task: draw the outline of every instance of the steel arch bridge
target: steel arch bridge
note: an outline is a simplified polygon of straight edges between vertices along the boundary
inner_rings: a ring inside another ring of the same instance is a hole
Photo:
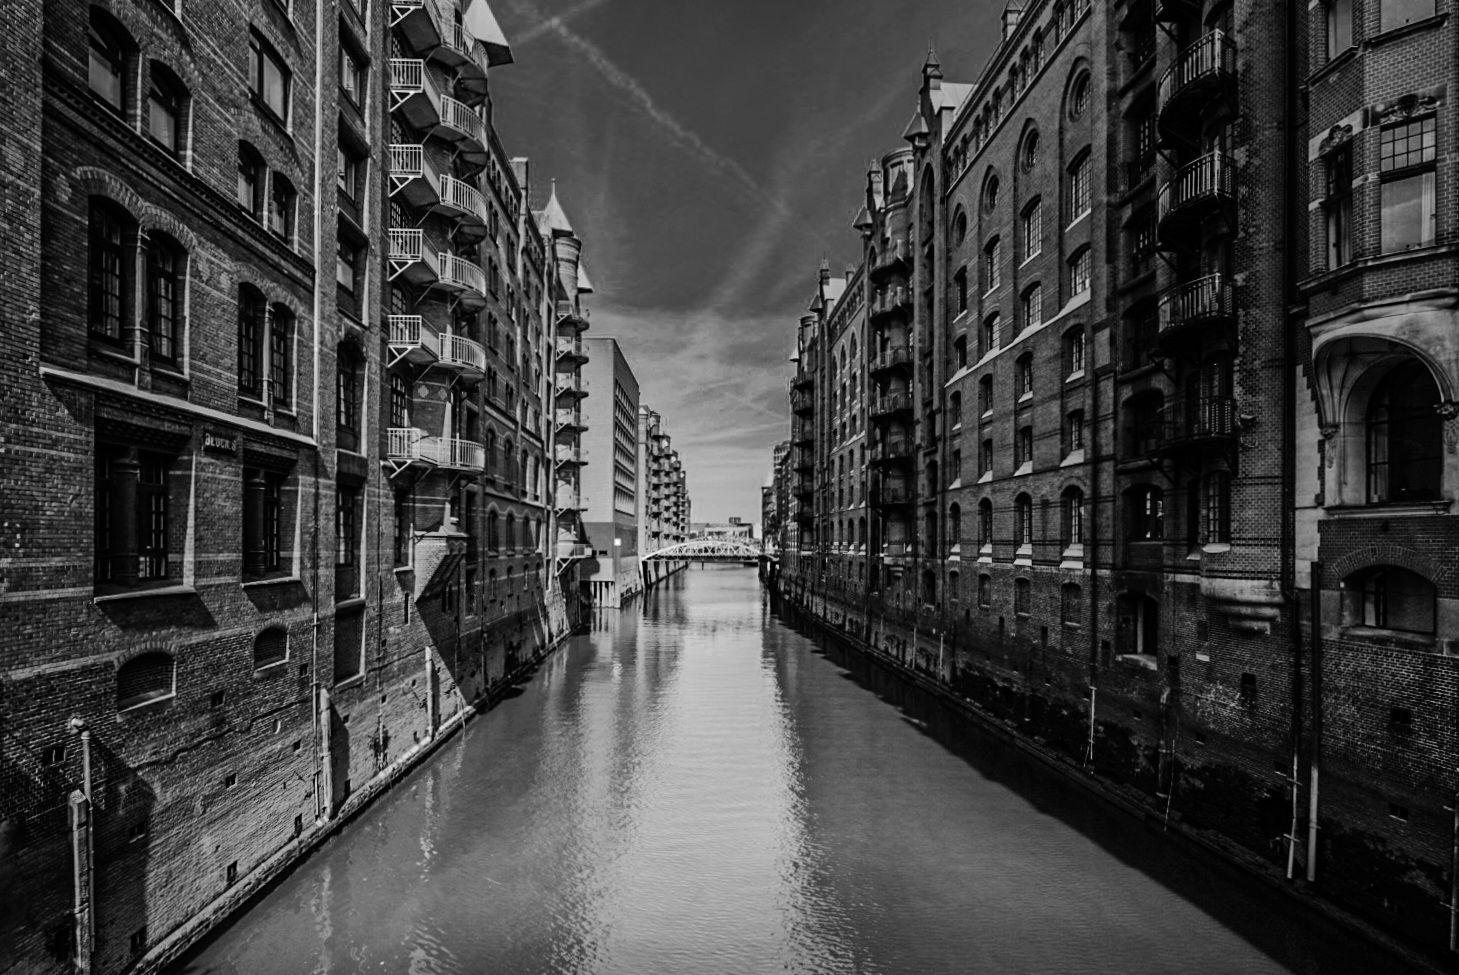
[[[766,555],[759,543],[741,540],[719,539],[698,539],[679,543],[642,556],[640,561],[688,561],[710,563],[738,563],[757,562]]]

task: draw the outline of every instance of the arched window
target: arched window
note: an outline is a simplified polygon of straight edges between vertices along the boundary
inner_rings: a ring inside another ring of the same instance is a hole
[[[987,415],[993,411],[993,395],[994,383],[992,375],[985,375],[979,379],[979,408],[980,414]]]
[[[1082,327],[1076,326],[1065,333],[1063,344],[1065,377],[1070,378],[1083,373],[1085,368],[1085,333]]]
[[[954,503],[949,506],[947,521],[947,533],[949,545],[957,548],[961,543],[961,533],[962,529],[960,505]]]
[[[1064,547],[1082,544],[1084,524],[1084,495],[1078,487],[1069,487],[1063,493],[1061,499],[1062,510],[1061,527],[1061,540]]]
[[[978,513],[978,539],[980,546],[991,546],[993,541],[993,505],[990,499],[984,498],[979,502]]]
[[[1015,516],[1016,538],[1019,548],[1031,546],[1033,537],[1032,499],[1028,494],[1020,494],[1015,501]]]
[[[990,174],[984,184],[983,203],[985,211],[991,213],[996,210],[1001,196],[1001,186],[997,174]]]
[[[978,590],[977,595],[979,608],[986,609],[991,606],[991,600],[992,580],[989,574],[984,573],[979,575],[978,580]]]
[[[982,324],[980,334],[980,356],[986,356],[996,350],[998,346],[999,314],[995,312],[987,317]]]
[[[1164,417],[1164,396],[1159,390],[1148,390],[1131,397],[1127,404],[1127,413],[1130,418],[1130,430],[1128,459],[1136,459],[1150,456],[1156,452],[1160,444]]]
[[[1368,502],[1375,504],[1438,500],[1440,496],[1443,463],[1442,419],[1438,411],[1440,400],[1438,387],[1426,366],[1416,359],[1393,368],[1376,387],[1370,400],[1367,419],[1368,457]]]
[[[1086,72],[1081,72],[1071,86],[1068,105],[1068,114],[1071,119],[1076,120],[1082,117],[1088,109],[1090,98],[1090,75]]]
[[[930,605],[936,602],[937,579],[935,571],[928,569],[923,574],[923,599],[924,603]]]
[[[174,696],[174,658],[165,652],[155,651],[142,654],[122,664],[117,672],[117,706],[119,710],[125,710]]]
[[[1020,155],[1021,161],[1025,171],[1031,171],[1036,165],[1039,157],[1040,143],[1040,138],[1037,130],[1032,130],[1025,136]]]
[[[163,234],[153,231],[148,241],[147,258],[146,321],[151,357],[175,363],[181,349],[181,311],[184,306],[181,285],[181,271],[184,261],[181,247]]]
[[[501,548],[500,519],[498,512],[490,510],[487,516],[487,548],[494,553]]]
[[[1363,569],[1343,579],[1343,622],[1345,626],[1364,626],[1432,636],[1436,629],[1436,587],[1428,580],[1411,570],[1391,565],[1382,565]]]
[[[106,105],[118,114],[124,114],[126,62],[128,53],[134,48],[130,39],[118,24],[98,7],[93,6],[90,11],[88,81],[91,91]]]
[[[506,524],[505,537],[508,550],[514,550],[518,539],[517,533],[516,518],[514,513],[509,513],[506,518]]]
[[[867,542],[867,518],[861,517],[858,521],[858,544],[863,550],[866,546]]]
[[[1041,253],[1043,230],[1041,199],[1037,197],[1026,204],[1020,215],[1021,258],[1024,262]]]
[[[985,294],[994,291],[999,287],[1001,280],[1001,239],[995,235],[985,244],[983,254],[983,289]]]
[[[89,326],[92,334],[115,342],[121,341],[127,317],[125,296],[127,291],[128,273],[124,235],[131,222],[122,210],[110,201],[94,197],[90,202],[88,230],[89,292],[88,308]]]
[[[486,434],[484,447],[485,451],[486,471],[489,476],[495,476],[497,461],[497,439],[495,431],[489,429]]]
[[[960,245],[964,240],[966,236],[968,227],[968,221],[965,209],[960,205],[956,211],[953,221],[953,241],[954,245]]]
[[[253,647],[253,666],[256,671],[285,661],[288,655],[288,631],[281,627],[272,627],[263,631],[256,636]]]
[[[1016,384],[1015,393],[1017,397],[1031,396],[1033,392],[1033,360],[1032,353],[1025,353],[1016,360]]]
[[[147,98],[147,135],[170,155],[179,156],[186,143],[186,107],[188,99],[187,91],[171,70],[159,62],[153,61],[150,65],[151,86]]]
[[[1134,541],[1155,541],[1164,539],[1164,504],[1163,493],[1160,488],[1148,485],[1140,485],[1130,491],[1129,498],[1129,538]]]
[[[959,426],[962,422],[962,398],[960,392],[953,392],[949,398],[949,426]]]
[[[1015,579],[1015,613],[1020,616],[1028,616],[1031,612],[1031,583],[1028,578],[1020,577]]]
[[[1036,283],[1024,291],[1020,302],[1021,318],[1020,325],[1022,329],[1032,328],[1042,324],[1042,294],[1041,285]]]

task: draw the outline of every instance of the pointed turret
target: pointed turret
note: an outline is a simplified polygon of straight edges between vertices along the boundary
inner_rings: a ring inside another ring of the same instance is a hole
[[[544,233],[556,236],[573,235],[573,229],[569,220],[562,207],[558,198],[555,178],[551,185],[551,194],[548,202],[540,213],[539,218],[539,225]]]

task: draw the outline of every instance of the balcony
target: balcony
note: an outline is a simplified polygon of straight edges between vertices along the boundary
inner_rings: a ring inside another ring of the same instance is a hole
[[[464,181],[449,175],[441,175],[439,179],[439,200],[432,209],[458,221],[454,232],[467,239],[478,240],[486,236],[488,217],[487,205],[481,194],[473,187]]]
[[[440,352],[440,335],[419,315],[389,315],[388,320],[388,344],[392,357],[389,365],[393,366],[404,361],[416,366],[429,365],[438,359]]]
[[[904,438],[896,438],[887,440],[873,445],[870,459],[873,464],[883,465],[903,462],[913,459],[915,448],[911,440]]]
[[[877,497],[877,504],[883,507],[894,507],[907,506],[913,504],[915,499],[913,491],[910,485],[906,483],[890,482],[882,486]]]
[[[792,381],[792,388],[798,390],[806,390],[813,389],[814,385],[814,373],[807,371],[797,372]]]
[[[1221,153],[1211,152],[1182,167],[1173,178],[1161,187],[1158,203],[1158,233],[1162,242],[1170,247],[1182,242],[1198,247],[1200,240],[1191,240],[1190,235],[1199,230],[1201,222],[1215,213],[1233,208],[1234,200],[1235,167],[1230,158]]]
[[[393,58],[389,60],[389,87],[392,112],[398,112],[413,127],[424,130],[431,130],[440,123],[444,96],[440,94],[435,82],[427,72],[424,61],[419,59]]]
[[[873,278],[878,278],[897,270],[905,271],[909,269],[910,263],[910,248],[906,237],[894,237],[888,241],[886,246],[878,251],[873,261],[871,271]]]
[[[402,276],[412,284],[427,286],[434,284],[439,279],[438,253],[427,247],[422,229],[391,228],[388,232],[389,242],[388,260],[390,281]]]
[[[388,428],[387,433],[386,459],[399,470],[412,466],[431,468],[441,466],[444,453],[440,441],[415,428]]]
[[[814,457],[811,451],[807,448],[803,448],[800,452],[793,465],[793,469],[798,473],[814,472],[815,464]]]
[[[1215,447],[1231,446],[1240,434],[1234,397],[1215,397],[1188,405],[1185,410],[1176,406],[1167,412],[1155,453],[1168,456],[1184,453],[1197,453]]]
[[[559,445],[555,447],[554,462],[557,467],[574,466],[581,466],[587,463],[586,452],[580,448],[572,446]]]
[[[590,552],[589,547],[585,544],[575,541],[559,540],[556,544],[556,558],[561,559],[580,559],[587,558]]]
[[[790,398],[791,410],[794,415],[805,416],[814,414],[814,396],[811,390],[794,390]]]
[[[1179,144],[1192,145],[1198,136],[1200,123],[1212,100],[1235,94],[1237,73],[1237,48],[1231,38],[1220,30],[1212,30],[1181,52],[1159,81],[1157,96],[1157,124],[1161,145],[1168,147]]]
[[[879,419],[913,411],[913,404],[910,396],[903,392],[895,392],[871,399],[869,403],[869,413],[875,419]]]
[[[1176,23],[1194,16],[1199,16],[1201,9],[1199,0],[1154,0],[1154,18],[1157,23]]]
[[[800,477],[795,483],[793,493],[797,499],[805,501],[812,499],[814,496],[814,484],[812,479],[807,477]]]
[[[591,360],[584,350],[582,341],[577,334],[570,335],[559,335],[555,342],[556,362],[561,365],[570,368],[577,368]]]
[[[442,18],[440,43],[432,52],[432,57],[456,73],[463,89],[478,101],[487,95],[487,72],[484,53],[479,51],[477,41],[464,24],[455,22],[454,18]]]
[[[453,293],[463,306],[480,308],[486,304],[486,280],[482,268],[470,261],[443,251],[439,255],[437,287]]]
[[[911,355],[910,350],[906,345],[884,349],[871,359],[870,373],[874,375],[886,373],[895,370],[911,370]]]
[[[564,301],[558,301],[555,310],[557,327],[559,334],[570,333],[580,333],[589,329],[589,310],[585,308],[575,307],[572,302]]]
[[[458,372],[466,381],[477,382],[485,375],[487,359],[486,352],[482,345],[464,336],[447,334],[441,336],[438,367]]]
[[[582,386],[579,376],[575,373],[559,373],[554,378],[554,391],[557,398],[576,400],[586,397],[588,393]]]
[[[438,449],[442,458],[440,466],[456,470],[479,472],[485,468],[485,448],[480,444],[472,441],[461,439],[448,438],[438,441]]]
[[[876,320],[905,310],[910,307],[910,294],[909,289],[903,286],[891,287],[873,295],[871,302],[870,313],[872,319]]]
[[[442,21],[435,0],[389,0],[390,26],[399,32],[412,50],[424,53],[436,47],[442,41]]]
[[[554,508],[558,513],[581,511],[585,509],[585,505],[579,491],[571,485],[559,482],[555,493]]]
[[[1177,284],[1160,294],[1157,305],[1158,328],[1154,336],[1154,352],[1166,355],[1215,329],[1227,330],[1235,323],[1236,311],[1233,286],[1229,278],[1222,274],[1212,274],[1193,281]]]
[[[440,99],[440,128],[436,133],[457,144],[458,150],[467,161],[479,165],[485,164],[487,154],[488,139],[484,122],[473,109],[457,99],[442,95]]]
[[[434,208],[440,201],[440,177],[434,165],[430,163],[421,144],[392,144],[389,148],[389,164],[390,194],[392,198],[400,198],[417,207]]]

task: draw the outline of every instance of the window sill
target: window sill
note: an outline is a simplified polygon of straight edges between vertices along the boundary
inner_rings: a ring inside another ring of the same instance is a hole
[[[261,666],[256,666],[253,671],[255,676],[262,675],[268,672],[277,670],[287,664],[289,661],[287,657]]]
[[[1115,657],[1116,661],[1154,671],[1158,671],[1158,663],[1155,656],[1150,654],[1120,654]]]
[[[1459,253],[1459,244],[1435,244],[1428,246],[1353,259],[1338,267],[1322,271],[1297,283],[1299,292],[1305,298],[1325,288],[1333,288],[1346,279],[1374,267],[1437,256]]]
[[[139,714],[147,709],[170,703],[176,699],[176,691],[118,708],[118,716]]]
[[[1232,547],[1229,543],[1223,542],[1213,542],[1201,546],[1200,551],[1207,554],[1219,554],[1229,552]]]
[[[335,600],[334,610],[336,614],[342,613],[364,608],[366,601],[364,597],[360,596],[352,596],[342,599]]]
[[[1072,372],[1066,377],[1065,382],[1066,384],[1075,382],[1084,378],[1085,376],[1085,372],[1082,368]]]
[[[292,584],[302,584],[302,579],[296,575],[279,575],[267,577],[244,579],[241,584],[245,590],[254,589],[277,585]]]
[[[1310,88],[1355,59],[1359,48],[1354,44],[1329,59],[1320,67],[1308,75],[1307,86]]]
[[[1085,463],[1085,452],[1082,447],[1069,452],[1061,463],[1060,467],[1067,467]]]
[[[1447,13],[1439,13],[1432,16],[1381,32],[1374,37],[1363,42],[1363,47],[1371,49],[1408,36],[1441,26],[1447,19]]]
[[[142,588],[138,588],[98,594],[93,597],[93,603],[98,604],[158,597],[187,596],[196,595],[196,589],[191,586],[180,584],[168,584]]]
[[[1452,506],[1452,500],[1360,505],[1338,505],[1328,506],[1325,510],[1328,516],[1334,518],[1401,518],[1430,516],[1447,514]]]
[[[1031,461],[1021,464],[1014,472],[1014,477],[1030,475],[1033,471],[1033,466]]]
[[[1023,392],[1018,398],[1017,403],[1020,404],[1031,402],[1033,398],[1033,394],[1031,390]]]
[[[985,483],[990,483],[993,479],[993,475],[991,471],[987,471],[980,475],[976,483],[982,484]]]
[[[343,680],[334,682],[332,686],[332,691],[343,691],[364,683],[364,672],[351,676]]]
[[[139,361],[135,353],[128,353],[121,341],[101,337],[92,333],[89,337],[88,351],[92,355],[134,368],[139,365]]]
[[[1423,634],[1363,625],[1341,626],[1341,634],[1348,639],[1365,642],[1380,642],[1385,644],[1398,645],[1420,649],[1435,649],[1436,643],[1434,636],[1430,634]]]

